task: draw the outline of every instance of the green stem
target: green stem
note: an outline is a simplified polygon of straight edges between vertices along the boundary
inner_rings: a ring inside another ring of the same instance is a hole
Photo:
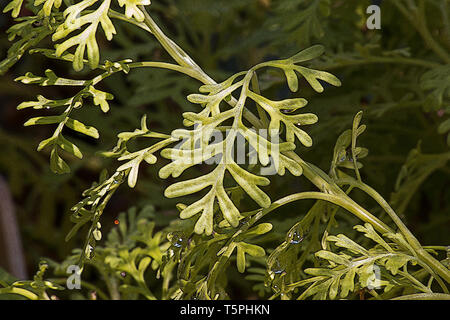
[[[0,294],[17,294],[27,298],[31,300],[39,300],[39,297],[35,294],[32,292],[25,289],[14,287],[9,287],[7,288],[1,288],[0,290]]]
[[[161,62],[147,61],[145,62],[137,62],[126,64],[130,69],[146,67],[157,68],[165,69],[174,71],[185,74],[197,80],[203,82],[205,78],[200,74],[191,68],[169,63]],[[109,71],[103,73],[91,80],[91,85],[95,85],[106,78],[118,72],[123,71],[121,68],[117,70]],[[86,81],[85,84],[89,84]]]
[[[139,6],[140,10],[144,13],[145,21],[144,19],[144,24],[148,26],[151,32],[156,38],[158,41],[169,54],[179,65],[184,67],[191,68],[196,71],[204,78],[202,82],[206,81],[208,83],[215,83],[209,76],[205,74],[199,66],[176,44],[168,37],[167,37],[151,17],[146,10],[144,6]]]

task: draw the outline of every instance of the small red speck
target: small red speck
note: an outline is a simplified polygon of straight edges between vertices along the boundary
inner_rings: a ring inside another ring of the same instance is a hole
[[[121,222],[117,219],[115,219],[114,222],[115,225],[117,225]]]

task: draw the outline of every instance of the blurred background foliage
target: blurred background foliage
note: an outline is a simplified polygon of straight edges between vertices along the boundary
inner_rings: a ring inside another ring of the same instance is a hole
[[[447,162],[449,150],[447,132],[450,110],[450,53],[449,2],[444,0],[415,1],[425,5],[426,26],[418,25],[409,1],[318,0],[155,0],[150,7],[153,16],[168,34],[209,74],[218,81],[265,60],[289,57],[304,48],[319,43],[326,47],[326,56],[313,64],[317,69],[330,70],[342,80],[341,88],[328,87],[324,94],[319,95],[305,85],[296,95],[310,101],[307,108],[319,116],[319,122],[307,131],[314,139],[313,147],[300,149],[301,158],[328,171],[336,138],[351,125],[354,115],[360,110],[364,110],[364,122],[368,128],[359,143],[370,150],[361,173],[364,181],[385,197],[401,214],[406,224],[424,245],[450,244],[450,169]],[[30,275],[42,256],[61,261],[82,242],[84,233],[66,243],[64,239],[72,225],[69,219],[69,210],[81,197],[81,193],[96,180],[102,168],[116,169],[116,163],[96,155],[96,151],[110,149],[115,145],[117,133],[137,129],[142,115],[147,114],[150,129],[161,132],[168,132],[182,125],[181,112],[196,110],[184,97],[198,90],[199,84],[184,76],[163,70],[134,70],[128,75],[118,74],[104,81],[103,88],[114,95],[110,113],[104,115],[96,108],[84,108],[78,117],[80,121],[86,120],[100,131],[102,137],[95,141],[72,132],[66,134],[85,151],[84,160],[71,161],[72,173],[60,177],[50,172],[47,154],[36,153],[38,142],[50,135],[52,128],[41,126],[24,129],[22,125],[33,114],[28,111],[17,112],[16,107],[20,102],[34,99],[37,93],[61,98],[69,96],[67,87],[48,87],[26,86],[12,79],[29,71],[38,74],[49,67],[58,74],[76,77],[70,64],[48,59],[38,54],[26,55],[0,79],[0,173],[8,182],[14,199]],[[123,186],[116,194],[104,213],[103,230],[111,229],[117,216],[131,207],[144,208],[152,205],[157,229],[167,225],[178,216],[174,200],[164,198],[163,191],[168,183],[157,178],[160,165],[143,167],[135,191]],[[102,54],[101,58],[113,61],[130,58],[136,61],[170,59],[147,33],[134,26],[116,21],[117,34],[111,42],[98,36]],[[306,201],[285,206],[269,220],[275,225],[272,236],[265,239],[266,247],[275,247],[281,243],[285,234],[308,210],[312,202]],[[273,200],[311,187],[302,177],[274,177],[267,191]],[[267,73],[261,79],[269,98],[287,98],[289,94],[281,73]],[[365,9],[372,3],[380,4],[382,13],[381,30],[367,30]],[[0,17],[0,58],[4,59],[10,44],[6,32],[13,22],[9,15],[3,13]],[[339,231],[358,222],[338,211]],[[373,203],[362,197],[359,202],[374,212],[380,212]],[[236,285],[241,295],[250,294],[250,288],[241,288],[236,274]],[[50,46],[51,39],[45,39],[38,47]],[[433,43],[437,43],[445,54],[433,50]],[[23,8],[21,16],[31,13]],[[2,0],[0,7],[4,7],[8,1]]]

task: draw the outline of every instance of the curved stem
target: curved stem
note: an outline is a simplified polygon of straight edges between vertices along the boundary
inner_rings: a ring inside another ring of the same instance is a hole
[[[170,70],[182,73],[202,82],[203,82],[204,78],[203,76],[191,68],[169,63],[161,62],[147,61],[142,62],[133,62],[126,65],[131,69],[145,67],[157,68]],[[115,73],[122,71],[122,68],[117,70],[109,71],[103,73],[91,80],[92,84],[93,85],[97,84],[101,81]]]
[[[202,82],[206,81],[208,83],[215,83],[191,58],[176,44],[168,37],[167,37],[151,17],[146,10],[144,6],[139,6],[140,10],[144,13],[144,24],[147,25],[151,33],[155,36],[158,41],[174,60],[181,66],[194,69],[202,76],[203,80]]]
[[[39,300],[39,298],[37,295],[30,291],[22,288],[13,287],[10,287],[6,288],[0,288],[0,294],[17,294],[27,298],[31,300]]]

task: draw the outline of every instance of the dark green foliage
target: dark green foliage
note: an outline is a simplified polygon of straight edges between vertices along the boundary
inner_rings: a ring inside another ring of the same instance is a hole
[[[17,19],[7,32],[11,44],[0,65],[0,72],[15,75],[15,85],[6,77],[0,89],[19,102],[17,108],[26,112],[25,126],[39,125],[34,137],[0,128],[0,145],[9,156],[0,156],[0,169],[7,175],[16,199],[24,199],[19,212],[32,242],[58,243],[41,254],[49,258],[31,282],[15,282],[0,273],[0,294],[17,293],[32,299],[50,299],[48,292],[65,299],[92,298],[92,290],[102,299],[219,299],[255,297],[289,299],[357,299],[362,298],[382,299],[423,297],[449,298],[448,229],[450,221],[449,156],[450,135],[449,4],[434,0],[382,1],[382,30],[366,30],[368,1],[298,0],[220,1],[192,0],[168,1],[95,0],[73,1],[14,1],[4,9]],[[211,143],[211,130],[236,129],[253,148],[254,165],[234,164],[226,146],[235,144],[236,136],[229,132],[222,143]],[[65,284],[68,265],[82,266],[82,291],[55,291]],[[257,144],[263,137],[251,130],[275,129],[283,140],[266,148]],[[274,156],[275,147],[281,151],[276,175],[266,176],[260,174]],[[24,215],[37,205],[36,231]],[[205,150],[209,156],[220,156],[220,161],[206,166]],[[50,166],[32,150],[32,143],[50,160]],[[52,236],[48,230],[57,229],[61,218],[63,227]],[[42,86],[25,95],[21,90]],[[198,126],[209,129],[197,136]],[[189,162],[197,153],[203,156]]]

